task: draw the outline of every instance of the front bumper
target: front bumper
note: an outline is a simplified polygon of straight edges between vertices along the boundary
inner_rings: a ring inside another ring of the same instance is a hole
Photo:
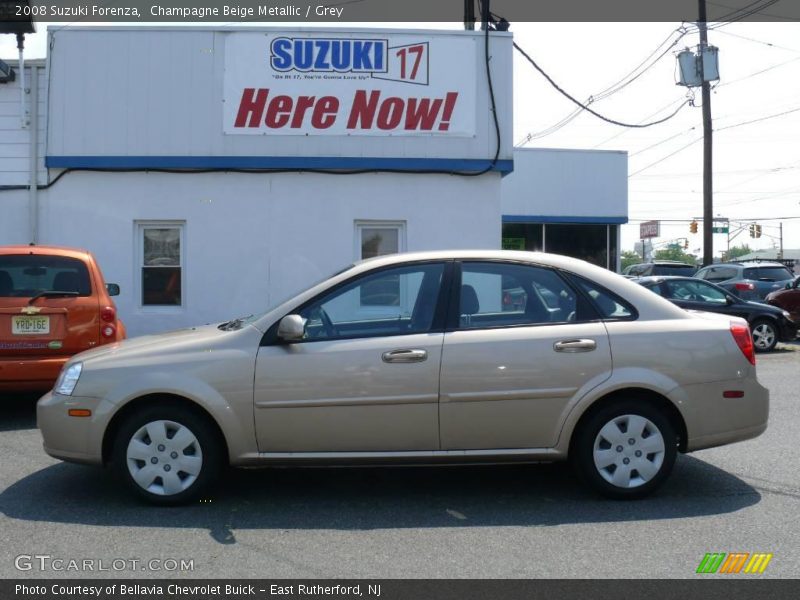
[[[798,332],[798,328],[800,328],[800,323],[797,323],[784,318],[779,321],[779,331],[778,333],[779,341],[784,342],[792,342],[797,338]]]
[[[59,395],[51,391],[44,395],[37,403],[37,424],[42,434],[45,452],[51,456],[65,461],[99,465],[102,464],[102,433],[105,429],[104,424],[98,422],[97,408],[101,400],[93,398],[85,398]],[[92,411],[92,417],[73,417],[68,415],[68,410],[74,408],[88,409]]]

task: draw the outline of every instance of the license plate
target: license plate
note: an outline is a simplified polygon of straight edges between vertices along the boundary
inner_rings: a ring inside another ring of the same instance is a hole
[[[12,319],[12,334],[17,335],[41,335],[50,333],[50,318],[47,316],[14,316]]]

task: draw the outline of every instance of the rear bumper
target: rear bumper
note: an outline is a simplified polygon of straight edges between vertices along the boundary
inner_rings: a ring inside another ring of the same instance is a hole
[[[767,429],[769,412],[769,391],[753,377],[733,380],[686,386],[683,389],[685,393],[679,404],[685,420],[687,429],[687,451],[693,451],[751,439],[763,433]],[[723,398],[723,391],[741,391],[744,395],[740,398]]]
[[[56,357],[44,357],[0,358],[0,391],[46,391],[52,388],[64,364],[69,360],[70,356],[60,356]]]

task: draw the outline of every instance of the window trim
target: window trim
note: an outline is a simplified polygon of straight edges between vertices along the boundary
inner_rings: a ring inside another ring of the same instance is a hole
[[[136,308],[140,313],[157,314],[175,314],[184,313],[188,307],[188,302],[186,268],[186,220],[135,220],[134,225],[135,229],[134,280],[132,288],[136,295]],[[144,263],[144,229],[173,228],[179,230],[179,252],[181,279],[181,303],[177,305],[152,305],[144,304],[142,278]]]
[[[355,275],[324,290],[308,300],[294,307],[275,321],[268,329],[262,337],[260,346],[278,346],[359,339],[369,339],[381,337],[397,337],[445,332],[445,318],[450,306],[450,301],[454,267],[454,259],[429,259],[381,266]],[[400,267],[411,267],[421,265],[439,265],[443,266],[442,280],[436,302],[433,319],[431,325],[427,330],[401,333],[388,336],[384,335],[367,336],[363,335],[346,335],[333,338],[321,338],[286,341],[277,337],[277,331],[281,320],[286,316],[299,313],[320,300],[325,296],[332,294],[361,278],[375,275],[387,270],[391,270]]]

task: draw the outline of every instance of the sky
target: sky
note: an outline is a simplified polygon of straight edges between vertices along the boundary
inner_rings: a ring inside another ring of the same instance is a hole
[[[714,130],[714,214],[747,224],[760,219],[763,235],[758,239],[751,239],[746,228],[730,244],[746,243],[753,249],[778,247],[780,217],[797,217],[783,220],[783,248],[800,248],[800,23],[730,23],[709,30],[709,43],[719,48],[720,79],[712,91],[711,106]],[[644,220],[662,220],[660,244],[687,237],[690,251],[702,256],[702,235],[689,233],[689,220],[702,215],[702,115],[700,89],[696,89],[695,106],[684,106],[673,119],[653,127],[633,129],[609,124],[584,111],[559,127],[576,107],[549,84],[520,54],[514,53],[514,144],[528,147],[624,150],[629,156],[629,224],[622,226],[622,249],[632,249],[639,236],[639,223]],[[651,56],[664,55],[630,84],[615,93],[591,104],[592,109],[614,120],[636,124],[666,117],[686,100],[691,91],[676,84],[676,52],[698,44],[698,34],[692,24],[666,23],[511,23],[515,40],[561,88],[584,103],[623,79]],[[27,37],[25,58],[45,57],[45,23],[38,23],[39,33]],[[16,48],[13,36],[0,36],[0,58],[16,58]],[[728,247],[727,235],[717,234],[714,241],[716,254]],[[461,24],[414,24],[414,28],[460,28]],[[691,31],[682,36],[681,26]]]

